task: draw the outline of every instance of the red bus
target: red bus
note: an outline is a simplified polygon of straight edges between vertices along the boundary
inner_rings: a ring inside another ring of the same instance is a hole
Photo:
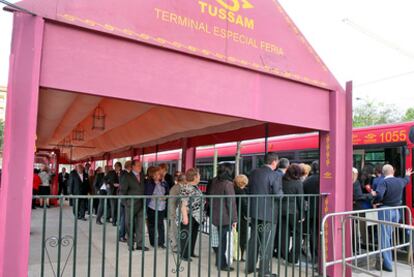
[[[406,123],[381,125],[354,129],[353,134],[354,155],[353,156],[354,165],[360,172],[367,167],[375,167],[376,164],[390,163],[395,167],[397,176],[403,176],[406,168],[413,168],[414,121]],[[299,162],[310,163],[315,160],[319,160],[319,139],[317,133],[309,133],[311,134],[292,135],[268,138],[268,151],[277,152],[279,156],[287,158],[292,162]],[[197,148],[196,157],[196,165],[200,170],[203,182],[205,182],[213,177],[213,163],[214,151],[218,151],[218,163],[226,162],[235,163],[236,143],[219,144],[215,147],[211,146]],[[261,166],[263,162],[265,149],[264,144],[264,138],[250,141],[244,141],[241,146],[241,154],[240,165],[241,173],[248,174],[254,169]],[[147,166],[160,162],[169,163],[171,173],[180,168],[180,151],[171,151],[166,153],[153,154],[144,156],[144,165]],[[404,199],[406,204],[414,209],[413,192],[412,186],[413,182],[412,179],[406,190]]]

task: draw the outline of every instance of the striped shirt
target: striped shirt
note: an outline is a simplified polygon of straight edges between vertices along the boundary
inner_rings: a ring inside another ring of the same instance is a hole
[[[204,215],[203,216],[204,211],[204,207],[205,201],[206,200],[202,199],[203,194],[199,189],[197,186],[192,185],[188,184],[186,184],[181,186],[180,191],[181,201],[182,205],[186,205],[191,215],[198,223],[202,223]]]

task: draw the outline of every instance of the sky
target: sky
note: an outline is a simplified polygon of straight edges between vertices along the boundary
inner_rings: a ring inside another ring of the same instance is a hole
[[[408,107],[414,107],[414,37],[413,33],[414,19],[412,15],[414,4],[414,0],[280,0],[281,4],[340,83],[344,86],[346,81],[353,81],[354,87],[354,105],[361,105],[367,98],[388,104],[397,106],[402,114]],[[8,64],[12,24],[12,17],[10,13],[0,10],[0,86],[7,86],[8,70]]]

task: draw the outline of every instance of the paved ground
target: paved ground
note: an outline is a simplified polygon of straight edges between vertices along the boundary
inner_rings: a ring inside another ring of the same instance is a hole
[[[120,243],[117,250],[116,237],[116,228],[110,224],[106,224],[106,245],[103,249],[103,226],[96,225],[94,216],[90,221],[78,221],[78,229],[76,255],[76,263],[73,262],[74,250],[73,246],[74,226],[73,216],[69,207],[64,207],[62,214],[62,238],[68,238],[62,241],[60,271],[62,276],[88,276],[88,267],[90,271],[90,276],[103,276],[104,269],[104,276],[119,276],[129,276],[129,269],[132,276],[221,276],[246,276],[244,262],[235,262],[233,266],[238,269],[230,274],[226,272],[217,272],[214,266],[215,257],[213,251],[208,248],[209,238],[205,233],[197,243],[196,252],[201,254],[201,258],[194,258],[191,263],[183,262],[177,265],[177,259],[176,255],[165,250],[152,248],[144,254],[139,251],[134,251],[130,256],[126,243]],[[59,224],[59,208],[52,208],[47,210],[45,236],[47,240],[44,258],[44,276],[56,276],[58,249],[56,242],[53,238],[58,236]],[[42,252],[42,227],[43,209],[35,209],[32,214],[30,261],[29,262],[29,277],[41,276]],[[279,272],[279,276],[317,276],[317,274],[313,275],[311,265],[302,263],[301,267],[286,266],[283,262],[273,258],[273,267],[276,273]],[[400,265],[398,271],[398,277],[411,276],[410,267]],[[354,273],[353,276],[369,276],[362,274]],[[91,234],[90,254],[88,241]],[[383,276],[396,276],[385,272]],[[147,238],[146,244],[150,245]],[[72,274],[75,269],[76,275]],[[118,253],[118,263],[116,258]]]

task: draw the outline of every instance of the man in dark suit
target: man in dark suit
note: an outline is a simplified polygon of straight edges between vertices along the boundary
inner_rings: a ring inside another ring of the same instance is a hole
[[[310,239],[309,240],[311,255],[313,259],[313,263],[317,261],[319,238],[319,218],[320,210],[319,205],[320,201],[320,197],[316,196],[314,197],[308,197],[304,200],[306,200],[309,208],[307,212],[309,214],[305,217],[310,221],[308,225],[306,221],[303,226],[309,226],[309,230],[307,230]],[[311,175],[303,183],[303,189],[305,194],[320,195],[320,180],[319,165],[319,161],[313,161],[311,167]]]
[[[120,181],[119,180],[121,175],[122,169],[122,165],[120,162],[116,162],[114,168],[114,170],[110,170],[106,175],[105,178],[105,182],[109,187],[108,191],[108,195],[116,196],[118,193]],[[110,200],[112,224],[114,226],[116,226],[117,222],[117,208],[118,206],[117,199],[114,198]]]
[[[67,195],[68,193],[68,189],[67,185],[69,177],[69,175],[66,171],[66,169],[67,168],[63,167],[61,173],[58,174],[58,195],[61,195],[63,192],[63,195]]]
[[[402,205],[402,199],[404,188],[409,182],[410,177],[413,173],[411,168],[406,170],[406,174],[405,178],[398,178],[394,177],[394,167],[386,163],[383,167],[384,180],[380,183],[376,189],[376,201],[384,207],[396,207]],[[393,232],[394,227],[380,224],[381,232],[381,248],[384,249],[391,247],[393,244]],[[400,211],[396,209],[389,210],[385,210],[378,209],[378,220],[387,221],[397,223],[400,221]],[[383,260],[382,269],[380,264],[377,265],[377,269],[392,272],[393,264],[393,259],[391,250],[382,252]]]
[[[280,158],[278,164],[277,168],[275,171],[276,174],[280,175],[281,179],[284,176],[290,164],[290,161],[286,158]],[[279,221],[276,225],[276,229],[274,242],[273,257],[279,257],[280,253],[278,253],[279,245],[279,233],[283,232],[280,229],[282,225],[281,226]]]
[[[281,158],[279,161],[277,168],[275,171],[278,174],[283,178],[290,164],[290,161],[286,158]]]
[[[260,255],[260,265],[258,271],[258,275],[262,277],[277,276],[271,272],[271,263],[274,240],[278,216],[278,208],[280,204],[280,199],[275,197],[253,197],[251,200],[251,206],[250,213],[252,230],[251,237],[249,241],[249,250],[247,264],[247,270],[250,274],[255,271],[257,260],[257,255]],[[283,195],[282,184],[282,179],[280,175],[275,173],[279,160],[277,154],[273,153],[268,153],[265,158],[265,165],[255,170],[251,173],[249,182],[248,193],[254,195]]]
[[[69,184],[70,190],[72,195],[87,195],[89,187],[89,183],[88,176],[84,171],[83,165],[77,165],[75,170],[73,170],[69,176]],[[73,210],[74,216],[81,220],[86,220],[85,215],[85,209],[87,201],[88,200],[79,198],[77,202],[77,207],[76,206],[76,199],[74,199],[73,204]],[[76,214],[76,207],[79,212]]]
[[[126,228],[128,236],[128,243],[130,251],[134,251],[134,233],[135,235],[136,245],[136,249],[145,251],[150,250],[143,245],[145,233],[144,226],[145,226],[143,216],[144,203],[144,199],[124,199],[123,203],[125,207],[125,216]],[[142,173],[142,166],[141,162],[135,160],[131,162],[132,172],[125,172],[121,175],[120,182],[120,195],[126,195],[135,196],[144,195],[144,177]],[[131,232],[132,227],[132,237],[130,236]],[[132,214],[132,223],[131,220],[131,212]]]
[[[118,219],[119,225],[119,241],[122,242],[127,242],[127,239],[125,238],[126,234],[125,212],[125,210],[124,201],[121,201],[120,206],[120,218]],[[131,173],[132,169],[132,161],[129,160],[125,162],[124,166],[124,170],[122,170],[120,178],[120,184],[124,174],[128,174]],[[118,193],[121,194],[121,191],[119,187]]]

